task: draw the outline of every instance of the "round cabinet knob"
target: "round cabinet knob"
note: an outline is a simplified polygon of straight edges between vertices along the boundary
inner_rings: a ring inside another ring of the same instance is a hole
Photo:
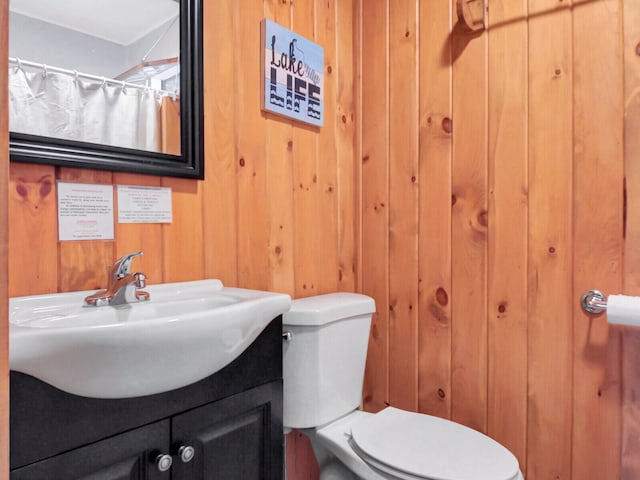
[[[172,464],[173,461],[171,456],[167,454],[158,454],[155,459],[155,462],[157,467],[160,472],[164,472],[169,470],[171,468]]]
[[[195,450],[192,446],[188,446],[184,445],[178,448],[177,453],[183,463],[187,463],[189,462],[194,458],[195,454]]]

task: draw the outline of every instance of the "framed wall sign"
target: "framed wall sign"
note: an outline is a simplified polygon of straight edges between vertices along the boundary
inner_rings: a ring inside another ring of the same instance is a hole
[[[263,54],[262,83],[262,110],[281,115],[316,126],[323,126],[324,100],[323,82],[324,72],[324,48],[266,18],[261,25],[261,33]]]

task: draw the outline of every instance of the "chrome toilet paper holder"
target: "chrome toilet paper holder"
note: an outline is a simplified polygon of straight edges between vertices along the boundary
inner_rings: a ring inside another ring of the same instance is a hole
[[[581,305],[583,310],[587,313],[591,315],[599,315],[606,312],[607,306],[607,301],[605,295],[601,291],[597,290],[589,290],[583,294],[581,301]]]

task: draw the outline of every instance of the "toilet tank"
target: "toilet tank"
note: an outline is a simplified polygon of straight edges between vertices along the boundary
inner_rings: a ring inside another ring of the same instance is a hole
[[[361,400],[364,372],[372,313],[376,310],[374,299],[363,295],[348,293],[333,293],[293,300],[289,311],[283,315],[283,330],[291,333],[291,339],[283,344],[284,412],[284,426],[291,428],[310,428],[324,425],[358,408]]]

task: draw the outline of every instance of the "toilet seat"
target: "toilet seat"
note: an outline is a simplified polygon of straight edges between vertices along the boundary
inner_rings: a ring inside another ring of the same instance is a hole
[[[494,440],[476,431],[459,424],[432,416],[409,412],[391,407],[388,407],[378,413],[363,419],[352,426],[350,443],[354,451],[367,463],[376,469],[397,478],[407,480],[425,479],[432,480],[513,480],[519,477],[519,468],[517,460],[511,452]]]

